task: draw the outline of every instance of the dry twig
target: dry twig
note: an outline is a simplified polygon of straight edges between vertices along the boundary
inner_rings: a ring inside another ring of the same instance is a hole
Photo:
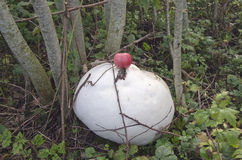
[[[67,9],[67,11],[68,12],[74,11],[79,9],[82,8],[89,8],[94,7],[99,5],[103,5],[103,4],[107,3],[107,0],[105,0],[103,1],[91,4],[85,5],[83,5]],[[33,17],[20,19],[21,20],[16,20],[16,22],[21,22],[28,21],[34,19],[35,19],[38,17],[36,16]],[[65,13],[66,11],[66,10],[62,10],[64,11],[59,11],[52,13],[52,15],[56,15]]]
[[[154,35],[155,33],[156,32],[152,32],[138,39],[127,45],[116,51],[112,54],[108,56],[109,58],[113,56],[115,54],[128,48],[144,40],[145,39],[146,39]]]
[[[128,160],[128,156],[129,146],[128,134],[125,121],[124,119],[124,115],[122,111],[122,108],[120,103],[119,94],[115,80],[115,74],[113,64],[112,62],[112,67],[113,75],[114,85],[116,93],[118,105],[122,120],[124,128],[126,141],[126,160]]]
[[[207,128],[206,127],[206,132],[208,137],[212,142],[214,146],[216,149],[216,151],[219,157],[219,160],[222,160],[221,153],[220,155],[219,149],[216,143],[211,136]]]

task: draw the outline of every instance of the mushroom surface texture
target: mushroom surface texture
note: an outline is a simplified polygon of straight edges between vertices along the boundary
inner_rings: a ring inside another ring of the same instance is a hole
[[[148,144],[160,136],[160,133],[149,128],[153,128],[157,130],[161,130],[167,128],[173,119],[174,113],[174,104],[167,84],[159,77],[153,73],[141,70],[139,68],[132,64],[126,70],[126,74],[125,79],[119,79],[115,82],[115,80],[120,70],[110,63],[104,63],[97,66],[88,71],[81,79],[75,92],[74,99],[74,111],[77,117],[91,130],[97,135],[106,139],[119,143],[126,143],[126,139],[123,121],[118,102],[119,99],[120,105],[124,118],[127,131],[127,136],[130,144],[143,145]],[[119,97],[117,94],[114,83],[116,84]]]

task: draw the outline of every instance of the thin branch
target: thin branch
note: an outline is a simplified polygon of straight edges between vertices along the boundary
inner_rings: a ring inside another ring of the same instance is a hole
[[[103,0],[105,1],[101,1],[96,3],[85,5],[83,5],[67,9],[67,12],[71,12],[77,10],[81,8],[91,8],[99,5],[103,5],[103,4],[107,3],[108,0]],[[17,20],[14,22],[21,22],[28,21],[34,19],[38,18],[36,17],[38,16],[32,16],[34,17],[19,19],[21,20]],[[64,9],[63,11],[59,11],[52,13],[52,15],[56,15],[65,13],[66,12]]]
[[[119,95],[119,94],[115,80],[115,74],[113,64],[112,62],[112,67],[113,75],[114,85],[116,93],[118,105],[122,120],[124,128],[126,141],[126,160],[128,160],[128,156],[129,146],[128,134],[124,118],[124,114],[123,114],[120,102]]]
[[[91,81],[86,81],[92,86],[96,85],[97,82],[102,78],[105,73],[107,73],[107,71],[109,71],[112,67],[113,69],[113,66],[104,71],[101,75],[94,83]]]
[[[166,0],[166,19],[167,27],[166,25],[167,30],[168,42],[171,55],[173,58],[174,52],[173,48],[170,38],[171,38],[170,27],[170,20],[169,9],[170,7],[169,6],[170,0]]]
[[[173,133],[168,131],[160,130],[153,128],[153,126],[149,126],[131,117],[123,113],[123,116],[127,117],[127,118],[132,120],[141,125],[151,130],[155,131],[159,133],[163,133],[172,135],[177,136],[179,137],[180,135]]]
[[[208,137],[212,142],[216,149],[216,151],[219,157],[219,160],[222,160],[221,153],[220,155],[219,149],[216,143],[211,136],[207,128],[206,127],[206,132],[208,136]]]
[[[65,100],[66,102],[65,97],[65,71],[64,73],[65,69],[65,63],[67,47],[66,43],[67,39],[67,14],[68,12],[67,7],[67,3],[68,2],[64,1],[65,11],[63,22],[63,49],[62,58],[61,71],[62,69],[61,82],[62,82],[61,85],[61,125],[62,137],[62,141],[65,142],[65,126],[64,117]],[[65,146],[65,143],[64,144]]]
[[[146,39],[154,35],[155,33],[156,32],[152,32],[138,39],[127,45],[116,51],[112,54],[108,56],[109,58],[113,56],[114,54],[124,50],[142,41],[145,39]]]

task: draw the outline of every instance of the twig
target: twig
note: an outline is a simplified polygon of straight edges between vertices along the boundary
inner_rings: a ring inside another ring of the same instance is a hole
[[[67,9],[67,11],[67,12],[71,12],[77,10],[81,8],[89,8],[93,7],[107,3],[107,0],[105,0],[103,1],[91,4],[85,5],[83,5]],[[37,16],[32,16],[34,17],[19,19],[21,20],[16,20],[16,22],[22,22],[31,20],[37,18]],[[65,13],[66,11],[66,10],[62,10],[64,11],[59,11],[52,13],[52,15],[56,15]]]
[[[13,107],[2,104],[0,104],[1,107],[5,107],[5,108],[13,110],[19,112],[23,112],[23,110],[17,109]]]
[[[220,155],[219,149],[216,143],[211,136],[207,128],[206,127],[206,132],[208,136],[208,137],[212,142],[216,149],[216,151],[219,157],[219,160],[222,160],[221,153]]]
[[[80,15],[81,14],[76,13],[76,16],[74,13],[75,16],[74,23],[72,17],[72,13],[69,12],[70,19],[72,28],[72,35],[73,33],[76,29],[75,30],[76,25],[76,21],[77,22]],[[80,60],[80,62],[84,62],[82,60],[82,57],[79,44],[78,43],[76,32],[74,35],[75,43],[77,50]]]
[[[124,114],[123,114],[120,102],[119,95],[119,94],[115,80],[115,74],[113,64],[112,62],[112,67],[113,75],[114,85],[116,93],[118,105],[122,120],[124,128],[126,141],[126,160],[128,160],[128,156],[129,146],[128,134],[124,118]]]
[[[67,45],[66,47],[67,33],[67,12],[68,12],[67,8],[67,4],[66,0],[64,2],[65,9],[65,13],[63,19],[63,47],[62,60],[61,69],[62,73],[61,78],[61,127],[62,137],[62,141],[65,142],[65,127],[64,116],[65,101],[68,101],[65,98],[65,71],[64,73],[65,69],[65,63],[66,53]],[[65,144],[64,142],[64,146],[65,148]]]
[[[112,68],[113,68],[113,66],[103,72],[101,76],[93,83],[92,81],[86,81],[92,86],[96,85],[96,83],[102,78],[104,74]]]
[[[123,113],[123,116],[127,117],[127,118],[132,120],[141,125],[151,130],[155,131],[159,133],[163,133],[172,135],[177,136],[179,137],[180,135],[173,133],[168,131],[160,130],[153,128],[153,126],[151,127],[133,118]],[[160,123],[162,120],[159,122]]]
[[[91,75],[91,74],[90,72],[85,80],[78,89],[74,96],[73,101],[73,105],[76,100],[77,96],[79,93],[81,89],[87,82]]]
[[[198,89],[197,93],[198,91],[198,101],[199,107],[201,110],[202,107],[201,102],[201,98],[200,89]]]
[[[46,107],[44,106],[42,106],[38,99],[34,96],[34,94],[27,90],[21,87],[14,84],[8,83],[7,82],[8,85],[18,88],[23,91],[26,92],[28,92],[30,95],[31,93],[31,95],[37,103],[39,107],[40,106],[42,108]],[[47,104],[47,106],[48,106],[48,105]]]
[[[127,45],[116,51],[112,54],[108,56],[109,58],[113,56],[114,54],[124,50],[142,41],[145,39],[146,39],[154,35],[155,32],[152,32],[138,39]]]
[[[172,44],[170,39],[171,35],[170,30],[170,20],[169,9],[170,7],[169,6],[170,0],[166,0],[166,21],[167,27],[166,25],[168,39],[168,43],[170,51],[170,53],[173,59],[174,52]]]
[[[216,72],[213,78],[211,83],[206,87],[205,91],[209,89],[214,82],[217,74]]]

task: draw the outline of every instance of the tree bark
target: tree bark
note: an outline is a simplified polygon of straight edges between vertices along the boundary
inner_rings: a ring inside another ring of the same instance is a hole
[[[58,92],[60,85],[61,75],[66,73],[66,67],[63,71],[65,72],[62,72],[62,65],[61,67],[62,60],[61,55],[62,55],[55,27],[50,10],[48,6],[48,4],[46,0],[31,0],[31,2],[35,11],[36,15],[37,15],[40,28],[45,44],[47,52],[49,62],[53,77],[55,82],[56,89]],[[68,83],[67,76],[65,76],[65,97],[64,101],[65,103],[65,107],[67,107],[68,103]]]
[[[181,54],[182,36],[182,29],[183,11],[183,0],[177,0],[175,1],[176,9],[175,14],[174,33],[173,54],[173,67],[175,88],[176,96],[176,101],[178,105],[181,105],[183,100],[182,98],[183,94],[182,80],[181,73]]]
[[[74,39],[73,43],[75,44],[76,50],[79,56],[81,64],[84,66],[83,69],[83,71],[87,63],[86,51],[85,47],[84,36],[84,32],[82,23],[82,19],[81,15],[80,10],[75,10],[77,11],[73,11],[69,14],[73,15],[70,17],[72,18],[71,20],[72,26],[71,31],[74,30],[73,35],[74,33]],[[79,6],[80,4],[81,3],[77,0],[69,0],[70,6],[71,7]],[[73,48],[74,50],[74,47]]]
[[[116,51],[120,49],[121,42],[122,40],[125,23],[126,15],[126,0],[109,0],[110,6],[110,11],[108,28],[108,32],[107,39],[105,45],[105,51],[107,55],[111,54]]]
[[[46,104],[52,100],[54,95],[54,90],[53,90],[49,79],[46,73],[36,57],[35,56],[27,44],[19,30],[6,4],[3,0],[1,0],[0,3],[0,30],[5,40],[9,46],[14,55],[24,70],[24,72],[28,72],[27,73],[43,104]]]
[[[86,49],[85,50],[84,32],[82,23],[82,19],[80,10],[78,10],[70,12],[70,16],[71,15],[68,22],[68,27],[67,32],[69,33],[73,33],[71,41],[71,47],[72,53],[70,54],[75,54],[74,57],[76,57],[76,58],[72,60],[74,65],[73,64],[74,68],[73,71],[75,76],[78,76],[81,69],[85,72],[87,71],[87,67],[86,66],[87,62]],[[64,10],[64,0],[55,0],[55,5],[57,9],[57,10],[62,11]],[[73,7],[80,6],[80,2],[77,0],[69,0],[69,7]]]
[[[45,44],[47,52],[49,62],[52,73],[55,83],[56,87],[58,87],[59,79],[60,81],[61,71],[61,50],[59,44],[59,40],[58,40],[56,32],[54,23],[52,18],[51,13],[46,0],[31,0],[31,2],[35,11],[35,12],[38,17],[39,24],[41,31]]]

